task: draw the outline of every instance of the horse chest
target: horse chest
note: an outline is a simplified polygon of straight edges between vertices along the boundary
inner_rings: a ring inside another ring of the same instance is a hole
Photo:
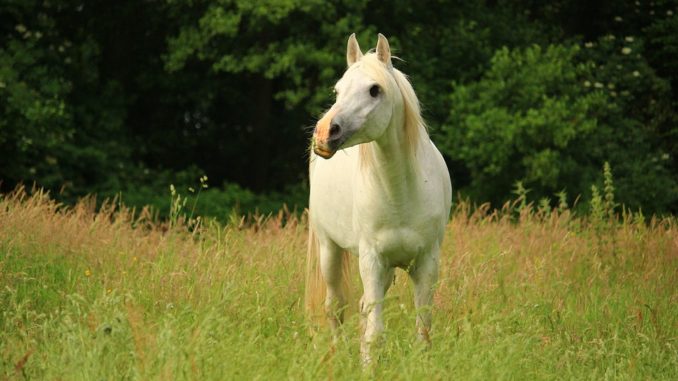
[[[392,266],[405,267],[409,266],[413,260],[431,250],[431,246],[439,241],[440,230],[438,218],[422,214],[379,213],[378,207],[370,210],[364,210],[362,215],[353,215],[357,222],[354,226],[359,245],[360,256],[366,253],[372,253],[381,257],[384,261]]]
[[[383,229],[375,233],[373,237],[364,240],[366,248],[360,250],[368,252],[372,251],[392,266],[406,267],[410,265],[414,259],[429,251],[429,241],[422,232],[406,227],[403,228],[393,228]]]

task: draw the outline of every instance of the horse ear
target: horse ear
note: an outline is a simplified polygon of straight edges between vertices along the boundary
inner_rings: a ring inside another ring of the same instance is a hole
[[[361,51],[355,35],[355,33],[352,33],[348,40],[347,47],[347,55],[346,53],[348,67],[349,66],[361,59],[363,55]]]
[[[387,39],[383,34],[379,33],[378,36],[378,40],[377,44],[376,49],[377,58],[386,65],[386,66],[390,68],[392,67],[390,47]]]

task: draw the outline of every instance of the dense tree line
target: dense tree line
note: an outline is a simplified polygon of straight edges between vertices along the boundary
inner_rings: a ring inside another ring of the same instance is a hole
[[[122,190],[134,203],[152,202],[149,195],[165,192],[168,183],[193,185],[201,175],[208,174],[213,193],[205,198],[220,202],[217,192],[228,193],[228,202],[236,203],[242,197],[257,201],[245,188],[283,198],[290,194],[303,194],[309,129],[323,109],[332,102],[331,86],[343,72],[346,36],[355,31],[362,46],[373,46],[378,32],[388,35],[396,54],[404,58],[395,64],[410,76],[423,105],[431,133],[447,158],[455,189],[477,201],[500,203],[510,197],[515,181],[522,181],[536,201],[564,190],[571,197],[590,198],[590,186],[602,181],[602,163],[609,161],[617,183],[618,201],[651,212],[678,212],[678,14],[676,1],[473,1],[382,2],[358,0],[323,1],[271,0],[267,1],[193,0],[138,1],[6,0],[0,6],[0,180],[5,191],[21,183],[35,182],[68,198],[94,192],[108,195]]]

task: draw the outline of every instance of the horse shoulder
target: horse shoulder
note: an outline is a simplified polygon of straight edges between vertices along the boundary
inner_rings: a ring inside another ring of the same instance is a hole
[[[330,161],[317,157],[311,171],[309,204],[312,223],[319,234],[325,235],[340,247],[347,249],[356,246],[353,230],[353,212],[350,206],[353,202],[353,189],[352,185],[353,177],[353,168],[356,164],[357,153],[350,149],[346,149],[347,152],[338,152]]]

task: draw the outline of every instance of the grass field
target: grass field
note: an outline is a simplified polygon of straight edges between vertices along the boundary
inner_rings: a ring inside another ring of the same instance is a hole
[[[155,222],[148,212],[133,213],[111,204],[96,213],[92,199],[70,208],[61,207],[39,192],[30,197],[20,192],[0,197],[0,380],[79,380],[366,379],[400,380],[605,379],[623,380],[678,379],[678,227],[675,219],[646,219],[628,212],[618,219],[573,217],[568,211],[509,207],[495,213],[458,206],[449,224],[443,251],[440,281],[435,298],[432,349],[419,348],[414,339],[414,312],[408,278],[400,271],[386,301],[386,333],[379,351],[379,365],[363,371],[359,359],[359,320],[355,313],[349,315],[341,340],[334,346],[326,329],[307,322],[303,306],[306,234],[305,221],[282,214],[240,225],[236,219],[224,226],[210,221],[189,230],[179,217],[165,223]],[[355,275],[353,293],[355,301],[359,295],[359,278]]]

